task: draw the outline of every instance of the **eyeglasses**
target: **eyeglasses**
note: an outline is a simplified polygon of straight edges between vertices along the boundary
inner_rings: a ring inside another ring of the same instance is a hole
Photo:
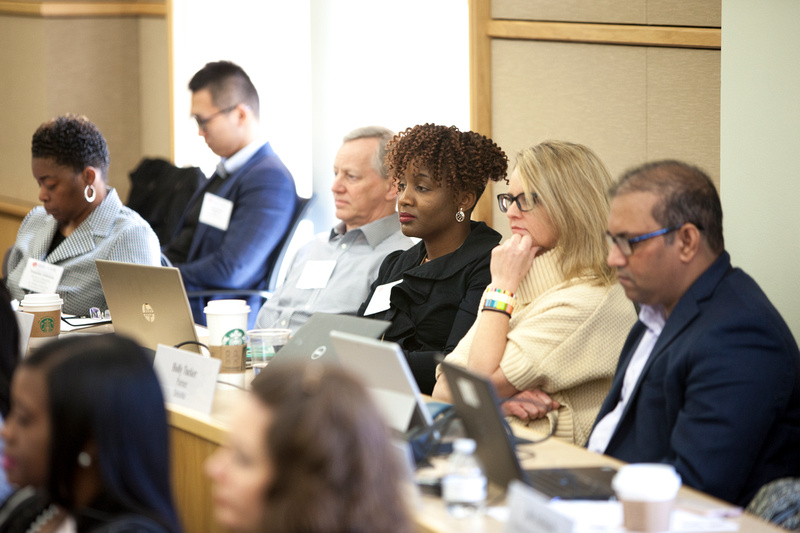
[[[205,118],[203,118],[197,115],[193,115],[198,127],[202,130],[206,130],[208,123],[215,118],[220,115],[233,111],[238,105],[238,104],[226,108],[221,110],[220,110]]]
[[[501,212],[506,213],[511,204],[515,203],[520,211],[525,212],[531,211],[537,203],[538,196],[537,193],[531,193],[532,201],[529,206],[525,193],[524,192],[514,196],[508,193],[498,194],[497,197],[499,208]]]
[[[646,234],[630,238],[619,236],[614,236],[607,232],[605,235],[610,249],[615,245],[617,246],[622,254],[627,257],[631,256],[633,252],[633,245],[637,243],[657,237],[680,229],[684,225],[672,226],[674,227],[665,228]]]

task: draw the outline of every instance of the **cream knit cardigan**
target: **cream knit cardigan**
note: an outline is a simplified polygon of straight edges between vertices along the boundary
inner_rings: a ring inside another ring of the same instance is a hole
[[[559,249],[554,249],[536,258],[530,271],[521,282],[516,295],[516,303],[510,320],[507,341],[500,367],[509,382],[519,391],[539,388],[561,404],[558,412],[556,437],[581,445],[586,442],[599,409],[610,387],[620,352],[629,331],[636,320],[635,308],[617,282],[609,287],[601,285],[592,276],[565,280],[561,272]],[[466,367],[474,334],[482,316],[481,312],[470,330],[445,360],[451,363]],[[530,421],[527,426],[545,433],[551,431],[549,418]],[[442,372],[437,368],[437,380]],[[515,417],[512,421],[523,423]]]

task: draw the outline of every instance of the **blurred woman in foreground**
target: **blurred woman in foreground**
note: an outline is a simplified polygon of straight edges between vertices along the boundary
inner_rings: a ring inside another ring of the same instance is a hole
[[[504,403],[506,414],[513,415],[530,426],[578,444],[584,443],[611,384],[621,348],[636,318],[634,307],[616,281],[616,272],[606,264],[607,248],[605,234],[609,205],[607,192],[613,181],[597,154],[583,145],[549,140],[520,152],[507,193],[498,195],[500,209],[507,214],[513,236],[491,253],[491,280],[479,305],[481,312],[473,327],[446,360],[490,377],[501,396],[520,400]],[[449,390],[442,379],[434,391],[434,397],[449,399]]]
[[[313,363],[301,366],[290,364],[272,366],[253,381],[252,392],[236,412],[226,444],[207,460],[206,471],[212,481],[215,518],[222,526],[238,533],[272,532],[289,533],[297,532],[342,533],[348,532],[403,533],[412,530],[404,499],[398,465],[390,447],[387,429],[364,387],[342,370]]]
[[[151,363],[140,347],[132,341],[112,335],[98,336],[77,336],[48,343],[21,362],[13,378],[10,414],[1,432],[5,443],[3,462],[9,481],[20,487],[0,510],[0,531],[9,533],[30,531],[70,531],[100,533],[114,532],[177,533],[180,529],[172,501],[170,478],[168,432],[162,392]]]

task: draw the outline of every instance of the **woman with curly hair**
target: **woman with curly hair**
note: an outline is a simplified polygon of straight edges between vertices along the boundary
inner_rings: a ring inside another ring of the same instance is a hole
[[[593,151],[583,145],[550,140],[521,151],[510,179],[509,192],[498,195],[500,210],[506,213],[513,236],[491,253],[491,281],[479,306],[481,312],[474,325],[446,360],[490,377],[501,396],[517,400],[504,403],[504,412],[543,432],[554,432],[557,437],[579,444],[586,442],[595,418],[610,387],[621,348],[636,318],[635,310],[605,259],[608,252],[605,234],[609,205],[607,191],[613,182],[603,163]],[[433,397],[449,399],[449,391],[444,380],[438,381]]]
[[[426,124],[409,128],[390,141],[386,161],[388,171],[398,188],[398,210],[402,231],[406,236],[420,238],[421,242],[406,251],[398,251],[386,256],[368,297],[359,310],[359,315],[392,321],[383,339],[402,345],[421,392],[429,394],[435,383],[435,354],[451,352],[475,320],[481,294],[490,280],[489,264],[491,250],[499,243],[501,236],[482,222],[471,222],[471,214],[489,180],[496,181],[506,178],[507,156],[491,139],[474,132],[461,132],[455,127]]]
[[[388,430],[365,387],[342,369],[323,366],[319,361],[310,363],[277,365],[260,374],[252,383],[252,389],[234,414],[226,444],[207,460],[204,470],[211,479],[215,518],[225,529],[238,533],[314,533],[409,533],[412,529],[399,465],[392,451]]]
[[[88,315],[90,307],[107,308],[95,263],[95,258],[159,266],[160,262],[159,240],[148,224],[136,213],[123,205],[116,191],[107,184],[109,153],[105,139],[96,126],[83,116],[64,115],[43,123],[34,134],[32,140],[32,170],[43,206],[35,207],[22,222],[14,245],[9,254],[7,284],[13,298],[20,299],[38,287],[25,283],[34,261],[54,265],[63,269],[55,290],[63,300],[63,311],[68,314]]]

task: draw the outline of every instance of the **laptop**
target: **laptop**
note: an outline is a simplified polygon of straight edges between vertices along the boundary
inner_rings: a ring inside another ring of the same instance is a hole
[[[343,367],[357,376],[364,382],[382,413],[389,427],[399,433],[404,433],[415,427],[429,427],[434,423],[431,414],[426,404],[422,399],[417,383],[408,365],[405,354],[398,344],[333,330],[330,335],[340,363]]]
[[[173,346],[188,341],[196,343],[198,339],[191,311],[180,272],[177,268],[150,266],[97,259],[95,262],[111,316],[115,332],[129,337],[154,354],[158,344]],[[184,348],[200,354],[198,344],[188,344]]]
[[[488,480],[502,487],[507,487],[509,482],[514,479],[520,480],[546,496],[554,499],[609,500],[615,496],[610,483],[616,471],[613,467],[591,467],[523,470],[515,452],[510,428],[500,411],[500,404],[493,384],[487,379],[458,366],[443,362],[442,367],[448,382],[455,408],[468,436],[476,441],[476,452],[484,467]]]
[[[271,364],[295,361],[321,360],[325,362],[334,364],[338,363],[337,352],[331,341],[330,333],[334,330],[350,333],[356,333],[368,337],[377,338],[381,336],[391,323],[386,321],[340,314],[322,313],[314,313],[295,333],[290,339],[276,354]]]

